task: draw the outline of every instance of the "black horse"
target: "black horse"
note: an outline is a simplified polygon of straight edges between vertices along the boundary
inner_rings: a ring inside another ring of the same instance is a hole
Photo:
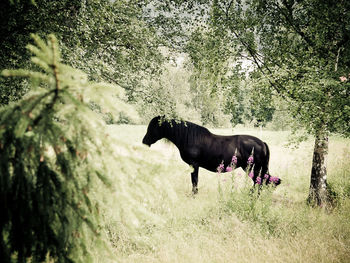
[[[176,145],[180,152],[181,158],[195,170],[191,173],[192,185],[192,191],[195,195],[198,191],[198,168],[202,167],[210,171],[215,172],[219,169],[224,173],[234,160],[236,168],[240,167],[254,171],[250,174],[254,184],[265,182],[265,184],[273,183],[275,185],[280,184],[280,179],[273,177],[268,174],[268,166],[270,153],[267,144],[254,136],[246,135],[223,136],[212,134],[208,129],[193,123],[186,121],[177,121],[173,120],[167,121],[163,121],[159,116],[152,119],[148,126],[147,132],[143,139],[142,143],[150,146],[162,138],[166,138]]]

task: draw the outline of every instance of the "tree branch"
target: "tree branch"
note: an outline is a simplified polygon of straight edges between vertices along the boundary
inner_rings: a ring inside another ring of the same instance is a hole
[[[46,105],[45,109],[48,111],[52,110],[58,98],[60,87],[59,72],[58,68],[56,54],[57,56],[56,43],[55,38],[51,37],[50,39],[52,46],[52,51],[53,55],[52,62],[51,66],[53,70],[53,74],[55,79],[55,89],[52,90],[47,93],[48,96],[51,92],[54,92],[54,96],[51,102],[47,104]],[[33,120],[33,124],[34,126],[38,124],[41,119],[42,119],[44,115],[45,114],[41,113]]]

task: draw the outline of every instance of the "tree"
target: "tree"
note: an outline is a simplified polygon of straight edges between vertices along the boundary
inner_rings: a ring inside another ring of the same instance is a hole
[[[289,0],[277,1],[253,0],[251,1],[213,1],[213,9],[217,10],[217,23],[226,29],[228,33],[241,48],[240,56],[249,58],[255,64],[255,70],[261,73],[277,95],[284,99],[296,120],[301,123],[306,130],[315,136],[315,144],[312,165],[310,189],[308,198],[309,202],[319,205],[326,204],[329,198],[327,190],[326,162],[328,151],[328,137],[330,132],[337,132],[346,136],[350,135],[349,82],[342,82],[339,77],[348,75],[350,71],[350,18],[350,1],[321,1],[311,0],[299,1]]]
[[[28,257],[34,262],[43,262],[47,256],[58,262],[85,262],[92,258],[87,244],[93,240],[101,251],[107,251],[103,241],[100,202],[95,196],[98,184],[111,189],[109,164],[105,155],[112,155],[107,137],[103,132],[103,122],[89,107],[90,100],[100,103],[116,114],[123,108],[130,112],[130,107],[121,100],[122,89],[112,85],[89,82],[85,73],[62,64],[56,38],[51,34],[47,44],[37,36],[33,36],[36,44],[27,46],[33,54],[32,60],[41,71],[15,70],[2,72],[4,76],[14,76],[29,77],[31,90],[22,100],[2,108],[0,112],[0,206],[2,212],[0,216],[0,256],[3,262],[27,262]]]
[[[222,120],[229,118],[232,125],[236,125],[240,123],[254,122],[254,125],[264,125],[271,120],[274,109],[271,96],[266,96],[266,90],[256,88],[256,85],[264,81],[257,81],[256,76],[260,74],[255,73],[249,76],[246,71],[249,65],[246,58],[238,58],[241,48],[236,38],[232,36],[232,32],[223,21],[219,3],[221,1],[200,1],[200,5],[209,7],[206,16],[193,25],[194,29],[186,45],[185,51],[189,54],[192,74],[191,81],[192,90],[197,96],[194,102],[200,109],[203,123],[212,123],[217,126],[226,122]],[[265,83],[263,89],[269,89]]]
[[[0,3],[0,14],[2,18],[0,24],[0,47],[2,54],[0,61],[0,68],[27,67],[29,55],[24,47],[30,40],[30,32],[43,36],[54,32],[61,44],[62,56],[66,63],[87,73],[92,81],[106,81],[117,84],[125,89],[130,100],[134,101],[140,98],[143,90],[147,87],[144,80],[155,78],[161,73],[161,66],[164,61],[164,57],[158,47],[164,45],[156,32],[156,23],[147,23],[143,8],[149,1],[128,1],[120,0],[114,1],[104,0],[82,1],[57,1],[37,0],[34,5],[31,1],[20,1],[13,3],[7,0]],[[0,78],[0,103],[5,104],[17,100],[28,91],[28,85],[23,81],[13,86],[14,80]]]
[[[173,63],[168,63],[164,65],[163,73],[160,78],[149,82],[149,87],[143,93],[143,99],[137,105],[139,112],[142,112],[143,120],[145,123],[155,116],[167,114],[166,115],[168,119],[176,118],[182,118],[186,120],[201,121],[199,112],[196,106],[193,102],[194,96],[190,86],[190,80],[191,72],[187,70],[181,65],[177,65]]]
[[[231,116],[231,123],[236,124],[242,120],[239,118],[232,118],[232,116],[238,117],[236,113],[242,105],[238,99],[240,91],[240,83],[238,71],[230,66],[233,62],[231,59],[235,50],[224,31],[220,27],[213,22],[214,18],[207,22],[206,27],[200,24],[193,31],[186,45],[185,49],[189,56],[190,60],[189,67],[192,73],[190,81],[192,94],[195,94],[194,103],[199,109],[201,115],[201,119],[204,124],[212,124],[216,126],[222,126]],[[233,101],[237,102],[237,106],[230,102]],[[230,115],[226,115],[223,113],[230,113]]]
[[[67,32],[71,32],[72,29],[77,27],[76,18],[79,14],[79,10],[81,6],[81,1],[45,1],[41,0],[34,3],[31,1],[9,1],[8,0],[0,2],[0,14],[1,18],[0,25],[0,47],[2,54],[0,58],[0,69],[19,67],[24,68],[28,67],[28,59],[30,54],[26,51],[25,46],[30,40],[30,33],[47,34],[53,32],[60,36]],[[0,76],[0,104],[7,104],[11,101],[19,100],[28,90],[28,86],[26,82],[12,79],[6,79]]]
[[[32,54],[33,70],[3,70],[2,77],[26,77],[29,81],[30,91],[23,98],[0,109],[0,207],[0,255],[2,262],[52,262],[95,262],[103,258],[104,262],[116,262],[110,250],[114,239],[126,238],[136,243],[139,236],[138,227],[147,224],[152,227],[166,221],[160,216],[155,214],[152,207],[144,204],[156,204],[162,200],[159,196],[175,199],[176,195],[167,177],[161,176],[165,171],[160,163],[152,161],[154,156],[140,157],[140,148],[135,149],[129,142],[121,141],[118,135],[110,135],[105,131],[109,129],[98,114],[91,109],[90,105],[92,101],[101,105],[101,110],[112,113],[116,117],[121,114],[129,118],[138,117],[133,107],[124,102],[125,91],[119,86],[102,82],[90,82],[87,74],[62,63],[58,41],[52,34],[46,42],[34,34],[34,45],[27,45]]]

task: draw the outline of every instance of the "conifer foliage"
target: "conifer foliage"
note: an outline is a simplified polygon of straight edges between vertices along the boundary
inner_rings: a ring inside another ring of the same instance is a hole
[[[26,262],[27,258],[34,262],[43,262],[48,256],[58,262],[89,262],[89,254],[87,241],[100,240],[101,224],[99,206],[94,190],[96,185],[103,185],[112,188],[106,172],[107,165],[103,157],[108,149],[102,127],[102,120],[88,107],[92,97],[95,103],[108,107],[113,111],[117,111],[114,107],[116,99],[120,110],[127,106],[120,98],[111,96],[114,94],[123,96],[119,87],[89,82],[85,74],[61,63],[59,50],[56,38],[51,34],[46,42],[34,35],[35,45],[28,45],[28,49],[34,54],[32,61],[38,71],[14,70],[6,70],[1,74],[12,77],[28,77],[32,90],[25,98],[0,110],[0,244],[0,257],[3,262]]]

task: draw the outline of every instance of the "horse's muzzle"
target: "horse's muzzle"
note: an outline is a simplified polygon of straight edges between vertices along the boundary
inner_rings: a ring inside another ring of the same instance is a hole
[[[143,138],[142,143],[148,146],[149,147],[152,145],[146,141],[145,138]]]

